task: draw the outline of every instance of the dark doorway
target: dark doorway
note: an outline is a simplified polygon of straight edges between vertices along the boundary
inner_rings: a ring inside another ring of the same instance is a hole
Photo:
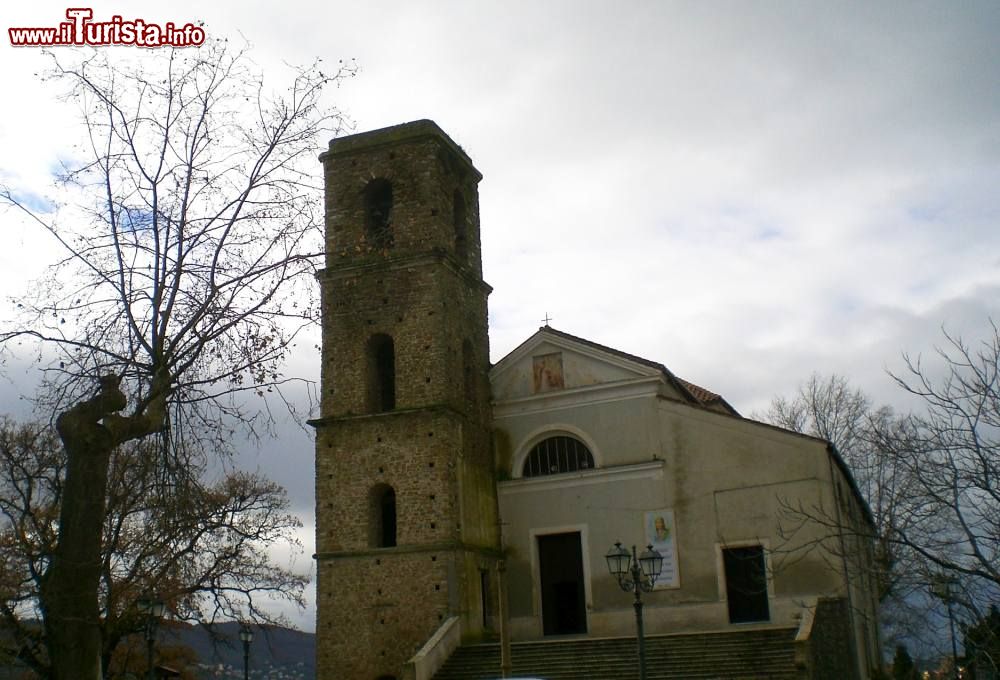
[[[722,549],[727,593],[729,617],[731,623],[740,623],[769,621],[769,612],[766,571],[763,546],[752,546]]]
[[[583,568],[580,532],[569,533],[538,536],[538,547],[542,609],[543,629],[544,635],[559,635],[587,633]]]

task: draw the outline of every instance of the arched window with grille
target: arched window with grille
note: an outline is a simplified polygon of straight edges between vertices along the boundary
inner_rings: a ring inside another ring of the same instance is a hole
[[[594,459],[589,449],[579,440],[569,436],[561,435],[546,438],[535,445],[529,452],[524,462],[522,473],[522,477],[533,477],[572,472],[590,469],[594,468]]]

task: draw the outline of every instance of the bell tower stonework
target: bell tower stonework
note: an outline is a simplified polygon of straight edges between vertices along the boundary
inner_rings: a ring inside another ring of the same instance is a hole
[[[317,671],[322,680],[402,679],[407,662],[447,620],[456,616],[466,638],[491,632],[500,551],[496,485],[490,441],[491,422],[487,301],[491,288],[483,281],[477,185],[482,177],[466,154],[433,121],[425,120],[332,140],[322,157],[325,180],[326,268],[318,275],[323,299],[321,417],[311,422],[316,429]]]

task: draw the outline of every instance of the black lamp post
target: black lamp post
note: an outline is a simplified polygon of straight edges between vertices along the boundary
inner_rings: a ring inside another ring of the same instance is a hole
[[[138,610],[146,616],[144,632],[147,645],[147,680],[155,680],[154,649],[157,628],[159,621],[164,615],[166,611],[165,603],[147,593],[140,598],[137,603]]]
[[[957,648],[953,608],[954,596],[952,589],[957,580],[952,576],[947,574],[939,574],[934,576],[932,591],[938,598],[946,603],[950,627],[952,654],[952,671],[953,677],[957,680],[961,677],[961,672],[958,665],[957,656]]]
[[[239,631],[239,636],[243,646],[244,662],[244,680],[249,680],[249,653],[250,645],[254,637],[254,633],[248,624],[244,624]]]
[[[649,545],[640,557],[636,558],[636,546],[632,546],[631,554],[617,541],[606,555],[609,571],[616,579],[623,591],[635,593],[634,606],[636,617],[640,674],[640,680],[646,680],[645,652],[641,592],[651,592],[656,580],[662,572],[663,556]]]

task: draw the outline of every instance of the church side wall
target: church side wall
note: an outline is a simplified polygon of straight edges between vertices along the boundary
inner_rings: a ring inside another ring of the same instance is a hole
[[[646,513],[666,508],[674,512],[680,588],[657,590],[645,598],[649,633],[719,629],[729,625],[721,558],[723,546],[761,544],[767,552],[770,624],[795,625],[800,611],[820,596],[844,595],[845,581],[821,545],[827,537],[817,526],[795,526],[793,510],[832,509],[833,496],[824,443],[650,395],[619,401],[590,403],[548,411],[542,407],[496,418],[501,441],[507,442],[515,466],[521,451],[549,421],[558,430],[570,427],[587,435],[597,448],[598,470],[500,483],[499,491],[505,543],[509,550],[511,617],[516,638],[541,637],[537,544],[539,533],[579,530],[586,541],[588,631],[593,635],[630,635],[634,627],[630,600],[608,573],[603,555],[614,542],[644,545]]]

